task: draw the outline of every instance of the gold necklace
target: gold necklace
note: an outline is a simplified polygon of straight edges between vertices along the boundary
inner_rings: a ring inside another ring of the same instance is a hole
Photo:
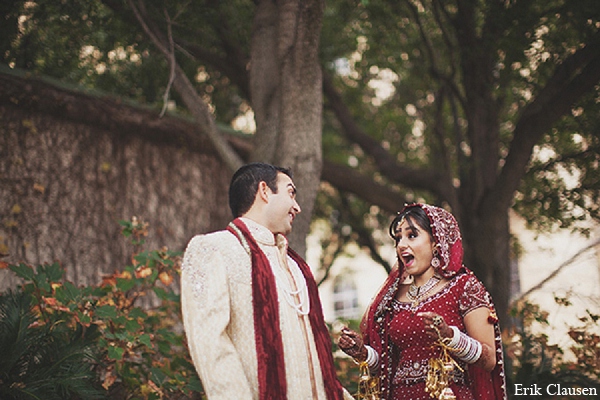
[[[414,282],[409,286],[409,290],[406,294],[407,298],[412,302],[412,307],[416,307],[419,303],[421,298],[423,297],[434,288],[441,279],[441,277],[436,272],[423,286],[417,286]]]

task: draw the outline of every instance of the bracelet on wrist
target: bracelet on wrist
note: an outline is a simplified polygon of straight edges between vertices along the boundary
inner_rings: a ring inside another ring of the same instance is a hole
[[[374,369],[378,366],[379,362],[379,356],[377,352],[371,347],[372,346],[366,345],[365,346],[367,350],[367,357],[366,361],[370,369]]]
[[[450,326],[454,333],[447,345],[457,358],[469,364],[475,363],[481,356],[483,348],[481,343],[460,330],[455,326]]]

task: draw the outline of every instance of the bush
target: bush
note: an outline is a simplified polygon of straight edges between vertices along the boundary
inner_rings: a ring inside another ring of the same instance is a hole
[[[598,326],[598,317],[587,310],[587,316],[580,318],[581,326],[569,328],[569,334],[572,344],[569,349],[575,357],[575,361],[564,360],[565,350],[555,344],[550,344],[548,336],[543,333],[533,333],[533,324],[538,322],[542,326],[548,326],[548,313],[540,309],[538,305],[525,301],[520,301],[512,308],[512,316],[517,319],[520,323],[505,341],[507,354],[512,362],[513,373],[508,378],[509,393],[513,387],[512,383],[518,383],[526,387],[536,384],[540,387],[545,388],[552,384],[560,384],[565,387],[578,388],[595,388],[600,392],[600,336],[593,332]],[[544,393],[540,396],[531,395],[527,397],[536,399],[555,398]],[[569,300],[556,298],[557,302],[566,306],[570,305]],[[582,396],[563,396],[561,399],[578,398]]]
[[[81,325],[71,326],[58,315],[45,313],[31,293],[10,291],[0,297],[0,379],[0,399],[25,399],[34,398],[63,400],[71,398],[90,399],[102,398],[102,392],[94,370],[99,352],[97,347],[98,331],[94,325],[86,329]]]
[[[45,394],[37,398],[78,399],[95,398],[162,399],[202,398],[202,387],[192,364],[185,344],[181,321],[179,296],[171,289],[179,271],[181,254],[164,249],[150,251],[141,251],[148,225],[134,218],[130,221],[121,221],[124,236],[130,237],[135,249],[131,263],[122,270],[104,278],[102,284],[95,286],[78,287],[64,279],[64,270],[58,263],[34,267],[24,264],[8,266],[11,270],[24,280],[19,293],[9,293],[1,296],[3,308],[0,315],[0,349],[12,349],[10,357],[4,358],[0,365],[1,398],[36,398],[34,391]]]
[[[360,370],[358,364],[349,356],[339,349],[337,343],[341,329],[344,326],[348,327],[353,330],[358,332],[360,331],[359,322],[358,320],[346,320],[344,321],[337,321],[333,326],[328,326],[332,336],[332,347],[334,354],[334,360],[339,380],[343,387],[347,389],[349,393],[356,395],[358,392],[358,385],[360,378]]]

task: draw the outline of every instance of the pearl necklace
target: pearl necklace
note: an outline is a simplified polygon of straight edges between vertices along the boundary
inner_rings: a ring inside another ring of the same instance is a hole
[[[305,316],[309,314],[310,310],[310,302],[306,280],[299,267],[294,268],[289,266],[287,258],[287,254],[283,254],[278,251],[279,262],[277,263],[278,267],[278,273],[274,273],[275,277],[284,293],[285,293],[284,298],[288,304],[290,306],[301,316]],[[293,290],[292,286],[294,283],[297,289]],[[288,270],[287,273],[284,267],[285,265]],[[289,278],[287,276],[289,271]]]
[[[407,298],[412,302],[412,306],[416,307],[422,298],[429,292],[434,288],[441,279],[441,276],[434,274],[424,285],[420,286],[415,285],[414,280],[411,284],[407,293],[406,294]]]
[[[295,291],[291,289],[291,282],[286,278],[282,277],[277,273],[273,272],[276,280],[286,296],[283,296],[288,304],[301,316],[307,316],[310,312],[310,302],[307,284],[303,274],[302,273],[299,268],[293,269],[293,267],[290,271],[291,276],[295,283],[300,282],[301,286]],[[229,225],[236,233],[248,255],[251,256],[251,249],[246,239],[243,234],[236,225],[232,221]],[[287,266],[287,255],[280,252],[278,246],[276,246],[279,260],[278,264],[280,273],[286,274],[281,263]],[[297,297],[299,303],[295,302]]]
[[[286,295],[284,297],[289,306],[295,309],[298,314],[302,316],[308,315],[310,311],[310,304],[306,280],[302,274],[295,273],[294,269],[290,269],[291,276],[295,283],[300,285],[297,290],[292,290],[291,286],[291,282],[277,274],[275,274],[276,280],[279,281],[281,288]],[[280,266],[280,271],[285,274],[285,273]],[[296,301],[297,298],[299,302]]]

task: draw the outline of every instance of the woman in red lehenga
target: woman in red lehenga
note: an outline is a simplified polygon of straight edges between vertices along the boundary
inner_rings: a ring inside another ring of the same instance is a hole
[[[506,390],[500,333],[498,321],[490,295],[480,281],[462,264],[463,256],[462,240],[458,225],[452,214],[438,207],[422,204],[410,204],[399,213],[390,226],[390,235],[395,239],[398,262],[367,311],[361,325],[362,336],[348,329],[343,330],[339,340],[340,348],[368,368],[372,374],[379,377],[381,399],[395,400],[399,399],[426,400],[432,399],[487,400],[506,399]]]

